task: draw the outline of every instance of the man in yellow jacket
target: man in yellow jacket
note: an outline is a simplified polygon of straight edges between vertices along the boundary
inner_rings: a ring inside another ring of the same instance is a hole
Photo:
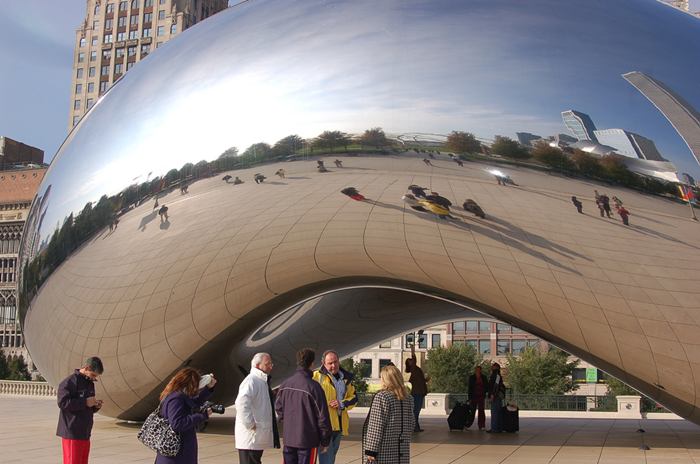
[[[319,453],[319,464],[334,464],[336,455],[343,435],[348,435],[349,423],[348,410],[353,408],[359,400],[352,384],[353,374],[341,368],[338,353],[332,350],[325,351],[321,359],[322,365],[318,370],[314,371],[314,378],[321,386],[327,401],[330,418],[331,427],[333,431],[331,441],[325,453]]]

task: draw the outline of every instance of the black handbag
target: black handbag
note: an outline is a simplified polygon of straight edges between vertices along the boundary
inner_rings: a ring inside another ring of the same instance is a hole
[[[168,457],[174,457],[179,453],[181,446],[181,438],[179,434],[173,430],[167,419],[160,415],[160,405],[146,419],[136,437],[147,447],[155,451],[160,455]]]

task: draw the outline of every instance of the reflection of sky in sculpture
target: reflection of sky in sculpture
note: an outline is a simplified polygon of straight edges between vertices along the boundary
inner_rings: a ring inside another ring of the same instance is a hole
[[[445,1],[341,2],[253,2],[230,9],[189,30],[134,67],[85,120],[59,152],[59,157],[79,157],[79,167],[67,161],[53,166],[44,185],[55,184],[55,202],[44,224],[51,230],[71,211],[77,211],[103,194],[114,194],[151,171],[155,177],[189,162],[214,159],[230,145],[243,150],[255,141],[271,143],[292,133],[311,138],[324,130],[359,132],[376,125],[389,133],[470,131],[487,139],[497,134],[514,137],[516,130],[548,135],[566,131],[559,114],[570,107],[589,114],[599,128],[623,128],[653,139],[664,157],[699,178],[700,171],[682,140],[659,112],[620,76],[627,71],[642,71],[665,83],[696,107],[700,107],[697,85],[700,21],[652,1],[600,0],[565,2],[553,0],[494,2],[490,0]]]

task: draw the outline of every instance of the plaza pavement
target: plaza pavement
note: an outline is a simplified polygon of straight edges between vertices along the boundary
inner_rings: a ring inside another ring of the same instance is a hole
[[[520,433],[492,435],[472,430],[461,432],[448,432],[444,417],[427,416],[420,419],[425,432],[414,435],[411,451],[413,464],[461,464],[466,463],[489,464],[501,463],[510,464],[607,464],[659,463],[692,464],[700,463],[700,427],[684,420],[633,420],[578,418],[522,418]],[[54,399],[0,397],[0,434],[4,446],[0,454],[0,463],[57,464],[61,462],[60,439],[54,435],[58,411]],[[152,463],[155,455],[136,440],[139,425],[97,416],[93,432],[91,464]],[[214,416],[206,432],[199,434],[199,462],[203,464],[239,463],[234,445],[232,408],[223,416]],[[360,463],[360,434],[365,411],[358,411],[351,419],[351,435],[342,442],[337,464]],[[266,463],[281,463],[280,450],[267,450],[262,461]],[[643,443],[650,447],[649,452],[638,449]],[[643,434],[636,431],[641,427],[647,431]]]

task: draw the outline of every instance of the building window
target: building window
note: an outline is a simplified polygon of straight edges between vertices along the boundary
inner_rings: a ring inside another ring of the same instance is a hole
[[[149,54],[150,52],[150,44],[145,44],[141,46],[141,58],[143,58]]]
[[[119,4],[119,11],[127,11],[128,7],[128,2],[126,1],[121,1]]]
[[[165,18],[165,10],[159,10],[158,15],[158,20],[164,20]]]
[[[166,0],[159,0],[159,4],[162,5],[166,4]]]
[[[478,350],[478,340],[474,339],[469,339],[467,340],[466,341],[466,345],[471,346],[476,350],[477,348]]]
[[[94,92],[94,84],[95,83],[91,82],[87,84],[87,92],[90,93]]]
[[[111,58],[111,50],[103,50],[102,53],[102,59],[105,60],[110,60]]]
[[[104,93],[107,89],[108,85],[108,82],[106,81],[102,81],[101,83],[100,81],[99,91],[100,89],[100,94]]]
[[[127,53],[129,57],[137,55],[136,54],[136,46],[129,46],[127,49]]]
[[[90,57],[90,61],[96,61],[97,57],[97,52],[95,51],[91,51]]]
[[[411,348],[414,344],[415,339],[415,335],[413,334],[407,334],[405,337],[405,348]]]
[[[514,334],[517,333],[526,333],[523,330],[516,327],[512,326],[512,331]]]
[[[85,57],[85,53],[84,52],[80,52],[78,55],[78,63],[80,63],[84,62]]]
[[[480,340],[479,343],[479,352],[482,354],[490,354],[491,350],[490,344],[490,340]]]
[[[96,4],[94,8],[94,16],[99,16],[100,12],[99,7],[101,5],[97,4]]]
[[[527,344],[526,340],[512,340],[512,353],[515,355],[520,355],[525,349],[527,345]]]
[[[392,362],[391,359],[379,359],[379,368],[380,370],[389,365],[393,363]]]
[[[83,77],[84,69],[82,68],[78,68],[76,72],[76,78],[80,79],[81,78]]]
[[[490,333],[491,331],[491,324],[490,322],[486,322],[480,321],[479,324],[479,332],[482,333]]]
[[[573,382],[578,383],[585,383],[586,381],[586,368],[574,368],[572,374],[572,378]]]
[[[105,76],[109,75],[109,66],[105,65],[104,64],[101,68],[101,76]]]
[[[147,37],[151,37],[151,28],[144,28],[142,32],[142,37],[146,38]]]
[[[390,340],[380,343],[379,348],[383,348],[388,349],[386,348],[391,348],[391,340]]]
[[[465,322],[461,321],[459,322],[454,322],[452,325],[452,329],[453,333],[463,333],[465,330]]]
[[[118,18],[118,27],[126,27],[126,23],[127,19],[126,16],[122,16]]]
[[[114,69],[114,73],[117,74],[122,74],[122,67],[123,67],[122,63],[116,63]]]
[[[81,106],[81,100],[74,100],[74,110],[80,110]]]
[[[497,323],[497,333],[511,333],[511,327],[510,325],[501,323]]]
[[[452,343],[453,346],[465,346],[465,341],[463,340],[454,340]]]
[[[117,41],[120,42],[126,40],[126,32],[118,32],[117,35]]]
[[[104,43],[107,44],[111,43],[113,42],[113,38],[112,34],[105,34],[104,37]]]
[[[539,348],[540,346],[540,341],[537,339],[533,340],[529,340],[527,341],[527,345],[528,347]]]
[[[128,61],[126,64],[126,69],[127,71],[131,69],[131,68],[134,64],[136,62]]]
[[[372,359],[361,359],[359,360],[360,368],[360,375],[364,378],[372,377],[371,376],[372,372]]]
[[[112,29],[113,21],[112,19],[106,19],[104,29],[106,30],[110,30]]]
[[[108,14],[113,12],[114,4],[112,3],[107,3],[106,8],[106,13]]]
[[[143,18],[143,22],[146,23],[151,23],[152,21],[152,13],[144,13]]]
[[[73,126],[77,125],[78,121],[79,123],[80,118],[80,117],[81,116],[77,115],[73,117]]]
[[[467,321],[466,324],[466,332],[469,333],[477,333],[478,331],[478,321]]]
[[[88,74],[89,77],[94,77],[96,73],[96,69],[93,65],[93,67],[89,67]]]
[[[431,339],[432,337],[431,343],[431,347],[433,348],[441,346],[441,338],[440,334],[432,334]]]
[[[134,9],[140,8],[139,7],[139,1],[137,0],[132,0],[131,4],[131,8]]]
[[[121,48],[117,48],[115,51],[115,58],[122,58],[124,55],[124,49],[123,47]]]
[[[164,42],[157,42],[156,45],[156,49],[160,47],[163,43]]]
[[[131,30],[129,33],[129,39],[138,39],[138,31],[136,30]]]
[[[177,24],[172,24],[170,30],[171,34],[176,34],[177,32]]]
[[[498,340],[497,343],[497,355],[502,356],[504,356],[510,353],[510,341],[508,340]]]
[[[94,35],[91,39],[91,46],[96,47],[98,43],[98,35]]]
[[[144,0],[144,7],[152,7],[153,5],[153,0]]]
[[[158,26],[157,29],[157,36],[162,36],[165,34],[164,30],[165,32],[164,26]]]
[[[130,25],[133,26],[137,26],[138,24],[138,15],[131,15],[130,18]]]
[[[82,84],[76,84],[75,90],[75,94],[81,94],[83,89]]]
[[[84,48],[86,44],[86,40],[83,36],[80,40],[79,46],[82,48],[83,46]]]

